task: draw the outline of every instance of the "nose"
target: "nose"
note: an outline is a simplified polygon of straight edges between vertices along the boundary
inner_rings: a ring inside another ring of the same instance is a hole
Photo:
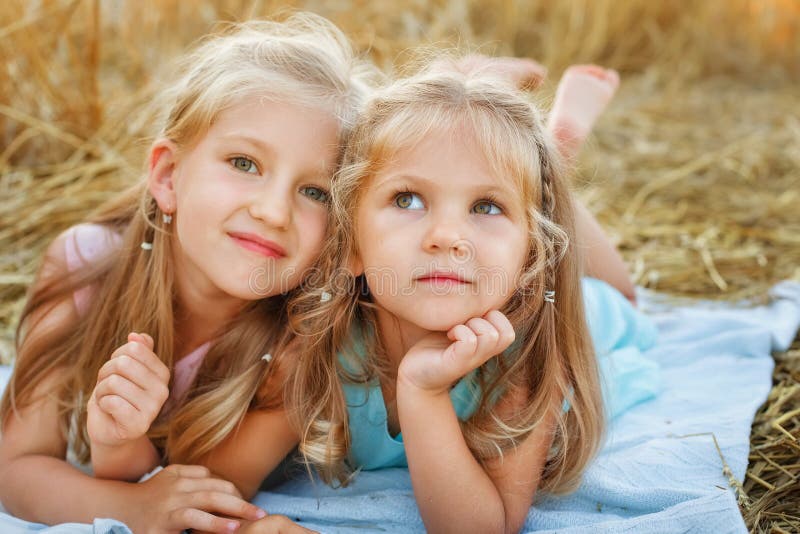
[[[465,223],[455,214],[442,213],[436,216],[430,217],[430,222],[424,236],[422,246],[425,251],[433,254],[437,253],[446,252],[454,255],[454,258],[460,258],[467,245],[464,233]]]
[[[274,228],[281,230],[287,230],[291,221],[293,204],[292,199],[293,186],[290,180],[281,180],[276,177],[254,193],[249,204],[248,211],[251,216]]]

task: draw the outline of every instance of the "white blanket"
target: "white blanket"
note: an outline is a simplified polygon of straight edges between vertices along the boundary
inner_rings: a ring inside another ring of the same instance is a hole
[[[741,482],[747,466],[752,417],[769,392],[773,367],[772,351],[787,349],[800,327],[800,283],[781,283],[773,289],[779,298],[767,306],[752,308],[698,302],[682,307],[654,307],[652,298],[643,294],[642,307],[659,327],[659,342],[645,355],[661,365],[662,391],[655,399],[634,406],[613,421],[605,447],[587,472],[579,491],[566,497],[544,497],[531,508],[524,532],[648,532],[679,533],[692,532],[747,532],[714,442],[714,436],[733,475]],[[304,526],[327,533],[396,532],[423,531],[406,469],[363,472],[349,488],[336,490],[304,480],[292,481],[257,495],[255,502],[271,513],[284,514],[301,521]],[[94,525],[62,525],[50,528],[1,515],[0,532],[126,532],[121,523],[97,520]]]

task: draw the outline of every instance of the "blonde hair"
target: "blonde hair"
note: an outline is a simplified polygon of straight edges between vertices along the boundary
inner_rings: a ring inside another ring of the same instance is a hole
[[[88,461],[89,451],[86,430],[86,402],[93,389],[99,369],[130,332],[148,332],[155,340],[154,351],[170,369],[173,365],[175,286],[171,260],[173,248],[172,236],[159,218],[157,206],[143,181],[104,206],[88,220],[116,231],[123,237],[120,251],[34,292],[26,303],[17,331],[17,350],[22,346],[33,313],[62,301],[78,288],[92,284],[95,290],[90,310],[76,322],[28,340],[3,397],[0,413],[4,424],[11,412],[34,402],[33,391],[42,378],[58,369],[61,379],[56,390],[62,434],[71,442],[79,461]],[[243,100],[254,96],[310,106],[331,113],[340,123],[340,155],[376,72],[366,63],[356,58],[344,34],[326,19],[310,14],[298,13],[281,22],[256,21],[233,25],[221,34],[209,37],[183,59],[179,81],[163,92],[162,136],[172,140],[180,150],[190,147],[204,136],[221,112]],[[194,463],[218,444],[233,430],[250,407],[268,407],[282,401],[282,391],[261,391],[269,370],[280,363],[280,357],[267,367],[260,358],[268,351],[276,355],[287,342],[285,306],[286,294],[250,302],[232,322],[221,327],[182,406],[168,420],[158,419],[148,435],[164,449],[170,462]],[[139,248],[143,240],[154,243],[151,252]]]
[[[376,356],[384,352],[380,339],[365,338],[366,357],[361,374],[342,367],[338,357],[354,358],[354,340],[364,332],[377,332],[376,318],[363,275],[356,278],[345,273],[358,254],[355,221],[360,199],[373,176],[401,150],[415,146],[431,130],[456,127],[469,128],[496,174],[514,180],[526,204],[530,247],[519,287],[503,310],[514,325],[518,340],[504,355],[481,367],[478,374],[483,394],[478,410],[461,426],[468,446],[480,461],[499,456],[533,431],[548,415],[556,419],[553,442],[539,487],[556,493],[575,489],[583,470],[598,449],[605,425],[597,366],[584,316],[577,248],[569,244],[574,235],[574,214],[566,178],[536,107],[503,81],[477,71],[463,72],[455,61],[438,60],[434,66],[377,92],[356,126],[332,189],[334,203],[329,231],[332,235],[321,255],[319,283],[290,301],[289,313],[292,323],[305,342],[288,396],[301,437],[300,449],[307,462],[316,466],[325,480],[347,484],[349,473],[345,462],[349,447],[348,420],[341,379],[362,384],[377,376],[391,379],[393,371]],[[497,395],[523,392],[525,406],[509,416],[499,416]],[[554,304],[544,301],[547,289],[557,292]],[[332,298],[320,299],[324,291]]]

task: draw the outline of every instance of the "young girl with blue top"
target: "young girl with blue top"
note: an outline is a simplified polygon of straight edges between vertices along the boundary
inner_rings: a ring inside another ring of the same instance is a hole
[[[407,465],[422,519],[428,531],[513,532],[520,530],[537,491],[562,492],[574,489],[600,444],[606,419],[595,351],[585,317],[584,290],[632,315],[633,309],[621,294],[602,282],[581,280],[581,258],[575,243],[575,209],[559,155],[537,109],[504,78],[485,70],[439,60],[434,67],[384,88],[370,102],[355,129],[332,189],[333,216],[318,275],[290,305],[290,317],[300,337],[288,395],[289,414],[299,432],[299,452],[330,483],[347,484],[355,470]]]

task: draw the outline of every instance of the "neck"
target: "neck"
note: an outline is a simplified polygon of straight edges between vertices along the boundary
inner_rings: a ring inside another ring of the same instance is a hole
[[[401,361],[410,348],[416,344],[422,338],[431,333],[430,331],[399,318],[378,306],[376,310],[378,330],[378,333],[387,356],[391,362],[393,371],[397,371]]]
[[[179,298],[176,304],[175,323],[175,355],[180,357],[195,349],[201,345],[214,339],[241,309],[241,307],[225,309],[210,302],[204,307],[198,308],[195,303]]]
[[[218,336],[223,327],[245,308],[248,301],[233,297],[208,284],[195,283],[192,277],[178,269],[175,278],[176,301],[175,306],[175,353],[179,358],[192,350]]]

